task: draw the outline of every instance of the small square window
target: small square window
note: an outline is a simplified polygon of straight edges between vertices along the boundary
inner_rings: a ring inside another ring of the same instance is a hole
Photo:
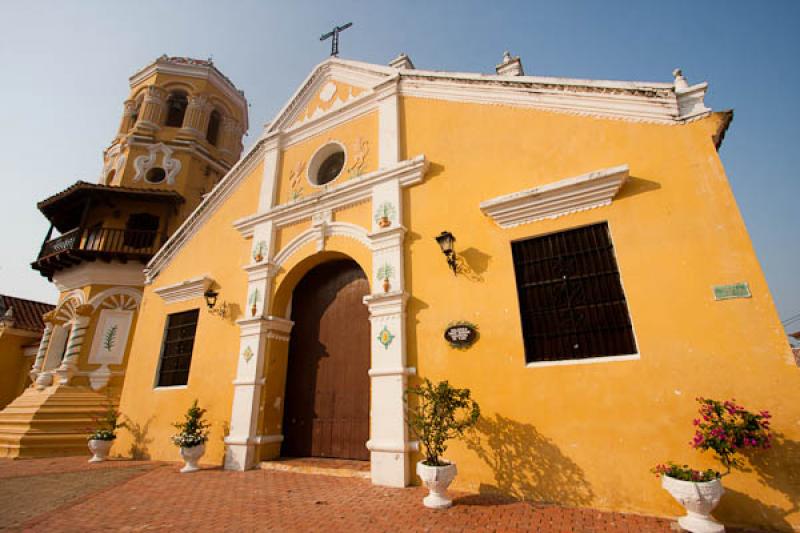
[[[168,315],[161,352],[157,386],[162,387],[181,385],[187,385],[196,330],[199,314],[199,309]]]
[[[516,278],[526,359],[527,363],[591,358],[596,357],[635,354],[637,350],[628,309],[621,282],[607,223],[594,225],[511,243]]]

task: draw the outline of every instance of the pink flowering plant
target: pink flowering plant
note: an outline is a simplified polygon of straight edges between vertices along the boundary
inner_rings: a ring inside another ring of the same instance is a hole
[[[699,413],[700,417],[694,420],[695,434],[690,444],[693,448],[703,451],[711,450],[726,469],[725,475],[711,469],[700,471],[689,468],[688,465],[679,466],[671,462],[658,465],[650,470],[658,476],[662,475],[685,481],[700,482],[712,481],[730,473],[731,469],[744,467],[740,455],[747,449],[767,449],[771,446],[770,420],[771,416],[768,411],[761,411],[757,414],[749,412],[732,400],[720,401],[699,397],[696,401],[700,404]]]
[[[712,450],[722,465],[726,467],[728,474],[732,468],[743,468],[743,463],[740,454],[744,449],[767,449],[771,446],[770,420],[771,416],[768,411],[761,411],[757,414],[747,411],[733,400],[720,401],[698,397],[700,418],[693,420],[696,431],[691,443],[692,447],[703,451]]]

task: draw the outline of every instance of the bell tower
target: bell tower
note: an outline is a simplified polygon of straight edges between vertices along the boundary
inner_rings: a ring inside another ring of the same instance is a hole
[[[103,155],[103,170],[97,182],[109,186],[133,187],[147,190],[164,189],[178,192],[185,200],[171,227],[177,227],[239,158],[242,151],[242,137],[248,126],[246,97],[210,61],[164,55],[132,76],[130,80],[130,94],[124,105],[118,133]]]
[[[43,317],[45,327],[30,375],[34,383],[0,413],[0,457],[23,457],[84,454],[87,428],[118,399],[127,366],[131,336],[137,320],[144,279],[143,267],[241,156],[242,137],[248,126],[245,96],[209,60],[162,56],[130,77],[130,94],[124,105],[118,132],[103,154],[103,169],[96,183],[80,180],[66,189],[39,202],[37,206],[52,224],[31,267],[53,282],[60,293],[58,305]]]

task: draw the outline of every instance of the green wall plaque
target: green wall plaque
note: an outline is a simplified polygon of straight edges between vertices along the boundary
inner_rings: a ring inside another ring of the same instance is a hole
[[[713,286],[714,300],[721,300],[739,298],[749,298],[752,296],[747,281],[728,285],[719,285]]]

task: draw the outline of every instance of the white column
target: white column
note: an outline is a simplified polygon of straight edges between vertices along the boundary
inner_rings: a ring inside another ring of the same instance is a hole
[[[378,137],[378,168],[387,168],[399,162],[399,95],[398,91],[399,77],[390,78],[376,89],[378,93],[379,126]]]
[[[392,207],[388,226],[381,228],[377,223],[377,217],[373,217],[373,232],[369,235],[373,254],[372,293],[363,299],[370,311],[371,333],[371,368],[369,372],[371,380],[371,434],[367,446],[371,453],[371,479],[374,484],[387,486],[402,487],[410,483],[411,475],[410,452],[416,449],[416,442],[410,442],[405,419],[404,392],[407,386],[407,376],[415,373],[415,369],[406,367],[406,318],[405,307],[408,296],[404,286],[403,243],[406,230],[400,223],[402,218],[400,189],[399,182],[395,180],[376,186],[373,190],[373,210],[385,209],[386,204]]]
[[[78,359],[83,343],[84,338],[90,321],[90,316],[76,313],[67,342],[67,345],[63,360],[56,372],[59,378],[59,384],[63,385],[67,385],[72,377],[78,369]],[[78,311],[82,311],[83,306],[79,306]]]
[[[34,383],[43,367],[45,358],[54,326],[52,322],[45,320],[45,327],[43,333],[32,368],[29,375]]]

